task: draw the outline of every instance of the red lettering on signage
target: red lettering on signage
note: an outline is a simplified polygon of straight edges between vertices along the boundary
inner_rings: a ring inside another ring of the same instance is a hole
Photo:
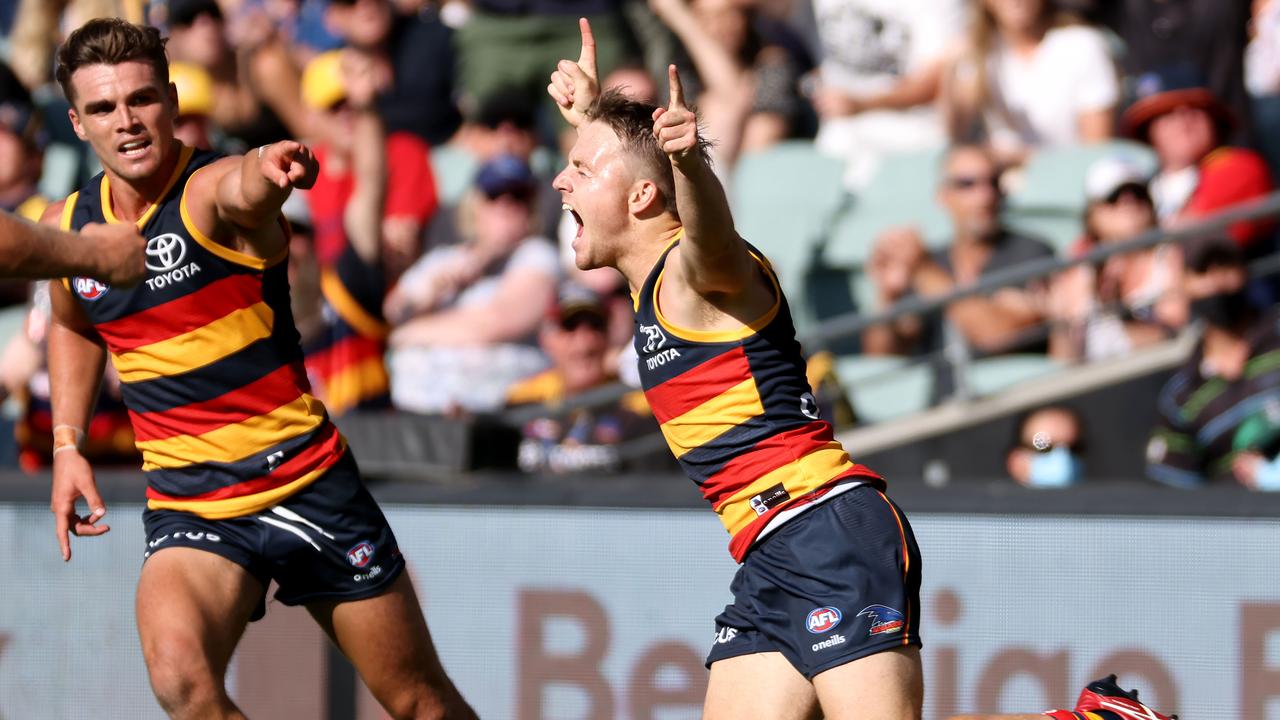
[[[523,589],[518,593],[518,684],[515,715],[520,720],[550,720],[553,716],[543,708],[544,690],[553,684],[578,688],[588,699],[586,718],[608,720],[614,716],[612,691],[602,672],[603,661],[610,642],[608,621],[603,606],[585,592]],[[563,618],[576,622],[584,639],[583,646],[573,654],[550,653],[547,647],[546,626],[550,618]]]
[[[1066,682],[1069,656],[1065,650],[1042,654],[1028,648],[1010,647],[998,653],[983,670],[976,689],[976,699],[980,712],[997,713],[1002,690],[1010,679],[1020,676],[1029,676],[1039,682],[1047,699],[1063,698],[1068,695]]]
[[[1274,665],[1268,666],[1266,649],[1269,638],[1280,632],[1280,604],[1262,603],[1242,603],[1240,614],[1240,657],[1239,666],[1241,674],[1239,718],[1260,718],[1265,716],[1269,699],[1280,697],[1280,667]]]
[[[637,661],[631,674],[628,690],[629,707],[631,720],[652,720],[660,716],[658,710],[675,708],[696,710],[701,709],[706,690],[708,674],[703,664],[703,657],[686,644],[674,641],[658,642],[648,649]],[[669,682],[659,683],[660,675],[669,681],[673,675],[678,675],[682,681],[678,687],[672,687]]]

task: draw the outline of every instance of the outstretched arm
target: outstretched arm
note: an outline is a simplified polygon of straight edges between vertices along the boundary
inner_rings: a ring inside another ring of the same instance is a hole
[[[285,249],[286,240],[278,225],[279,210],[293,188],[309,188],[314,184],[318,171],[318,162],[308,147],[296,141],[281,141],[254,149],[242,156],[224,158],[196,172],[189,182],[182,202],[196,228],[217,242],[261,258],[275,257]]]
[[[46,213],[47,222],[37,225],[6,212],[0,212],[0,277],[37,278],[51,278],[83,275],[100,279],[108,284],[125,285],[137,282],[145,272],[144,240],[134,226],[128,224],[108,225],[91,224],[85,227],[79,235],[48,225],[56,225],[62,204],[58,202],[51,212]]]
[[[684,103],[683,92],[676,66],[668,67],[670,90],[669,107],[655,109],[653,132],[662,150],[667,153],[673,169],[677,209],[684,232],[680,253],[682,275],[689,286],[699,294],[718,293],[735,293],[747,287],[756,277],[756,268],[734,226],[725,191],[707,161],[706,146],[699,136],[696,116]]]

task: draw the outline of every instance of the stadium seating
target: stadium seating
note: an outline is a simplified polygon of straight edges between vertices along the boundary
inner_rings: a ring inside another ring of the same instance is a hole
[[[1101,158],[1113,155],[1125,156],[1144,169],[1153,173],[1157,163],[1150,148],[1130,141],[1118,140],[1090,145],[1043,148],[1037,151],[1010,182],[1014,187],[1007,196],[1005,217],[1010,226],[1048,241],[1060,254],[1082,234],[1082,216],[1086,203],[1083,190],[1085,177],[1090,165]]]
[[[967,367],[964,374],[969,392],[976,396],[988,395],[1022,383],[1057,371],[1061,366],[1058,362],[1044,355],[1034,354],[1012,354],[973,360]]]
[[[457,145],[448,144],[433,147],[429,153],[440,205],[456,205],[460,200],[471,183],[478,166],[477,159],[470,153]]]
[[[928,407],[932,383],[931,366],[914,362],[906,357],[857,355],[839,357],[836,361],[836,373],[859,421],[863,423],[876,423],[921,411]]]

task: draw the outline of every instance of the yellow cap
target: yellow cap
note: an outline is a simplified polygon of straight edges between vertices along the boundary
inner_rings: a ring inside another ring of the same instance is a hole
[[[213,82],[208,72],[198,65],[182,62],[172,62],[169,66],[170,80],[176,85],[178,97],[178,109],[179,115],[207,116],[211,114],[214,104]]]
[[[308,63],[303,73],[301,85],[303,103],[315,110],[326,110],[347,97],[343,83],[341,69],[341,50],[332,50],[318,55]]]

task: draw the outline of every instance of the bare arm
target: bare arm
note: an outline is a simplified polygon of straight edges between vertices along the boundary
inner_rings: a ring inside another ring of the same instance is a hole
[[[1042,320],[1040,313],[1033,309],[1033,303],[1014,302],[1012,294],[1003,298],[995,297],[970,296],[950,303],[946,309],[947,319],[956,325],[970,344],[982,350],[991,351],[1002,351],[1021,331],[1039,324]],[[924,297],[942,295],[954,289],[955,283],[945,270],[933,262],[923,263],[916,274],[915,285],[917,292]],[[1021,296],[1021,291],[1010,291]]]
[[[84,275],[101,279],[110,284],[129,284],[137,281],[145,272],[145,241],[132,225],[88,225],[79,235],[56,228],[63,203],[56,203],[46,211],[42,224],[38,225],[6,212],[0,212],[0,277],[49,278]]]
[[[671,100],[668,108],[658,108],[654,114],[654,134],[672,164],[677,208],[685,234],[679,252],[681,274],[688,286],[699,294],[740,292],[756,279],[757,270],[734,226],[725,191],[700,150],[695,114],[684,104],[682,89],[675,65],[668,67]]]
[[[300,73],[291,60],[283,42],[278,37],[272,37],[251,49],[241,52],[247,56],[242,60],[244,71],[241,76],[249,78],[254,93],[281,121],[293,137],[308,137],[312,136],[308,114],[300,101]]]
[[[106,349],[76,301],[60,282],[50,284],[52,319],[48,336],[48,358],[54,437],[54,459],[51,510],[55,515],[57,535],[64,561],[71,558],[69,534],[92,536],[107,532],[109,526],[96,524],[107,511],[97,491],[91,467],[78,450],[94,406],[106,359]],[[62,203],[57,203],[44,212],[43,223],[57,223]],[[82,496],[92,511],[86,516],[77,515],[75,503]]]
[[[372,61],[348,50],[343,57],[343,78],[349,102],[355,115],[353,156],[354,172],[354,190],[344,211],[344,228],[353,248],[363,261],[370,264],[376,263],[380,256],[382,228],[387,181],[386,139],[382,121],[375,108],[376,86]]]
[[[836,117],[852,115],[870,110],[902,110],[931,103],[938,97],[944,63],[939,59],[903,77],[893,87],[883,92],[859,96],[853,95],[837,88],[820,87],[814,97],[814,104],[822,117]]]
[[[409,321],[393,332],[389,344],[395,348],[424,345],[455,346],[481,345],[514,341],[528,336],[537,329],[554,294],[555,284],[554,278],[538,271],[521,271],[504,278],[498,291],[490,302],[474,306],[450,309],[422,316]]]
[[[1078,117],[1078,127],[1081,143],[1093,143],[1105,141],[1114,136],[1113,120],[1114,114],[1114,108],[1106,108],[1100,110],[1081,112]]]
[[[224,158],[195,173],[190,180],[184,202],[195,225],[215,241],[262,258],[274,257],[285,249],[286,240],[278,225],[280,207],[294,187],[309,188],[314,182],[319,168],[315,158],[306,146],[294,141],[282,141],[252,150],[240,157]]]

